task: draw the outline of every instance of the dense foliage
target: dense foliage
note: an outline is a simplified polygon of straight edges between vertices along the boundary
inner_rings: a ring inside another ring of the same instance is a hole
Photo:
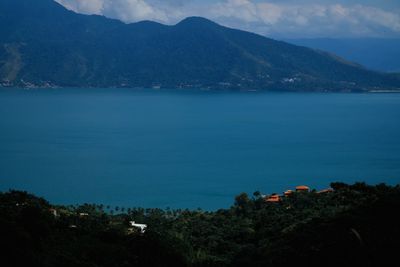
[[[12,191],[0,194],[0,225],[1,259],[9,266],[285,266],[301,264],[325,266],[383,266],[397,259],[397,252],[400,245],[400,186],[393,187],[382,184],[375,186],[369,186],[363,183],[351,185],[340,183],[332,183],[333,192],[318,193],[314,191],[308,192],[297,192],[285,197],[278,203],[268,203],[258,191],[250,198],[247,194],[243,193],[236,197],[232,208],[215,211],[191,210],[170,210],[111,207],[102,205],[52,206],[47,201],[24,192]],[[130,220],[148,224],[148,230],[143,234],[128,225]]]
[[[328,53],[280,42],[251,33],[227,28],[202,18],[189,18],[173,26],[168,26],[148,21],[130,24],[98,16],[80,15],[67,10],[52,0],[0,0],[0,86],[23,86],[27,87],[44,86],[104,87],[187,88],[245,90],[336,91],[393,89],[400,88],[400,80],[397,76],[370,71]]]

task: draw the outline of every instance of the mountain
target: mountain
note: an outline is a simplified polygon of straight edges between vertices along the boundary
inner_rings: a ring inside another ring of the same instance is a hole
[[[327,38],[312,38],[308,39],[286,39],[287,42],[316,49],[318,49],[330,52],[362,65],[373,70],[387,72],[400,72],[400,39],[370,38],[333,39]]]
[[[0,81],[3,86],[125,87],[198,88],[244,90],[334,91],[396,89],[400,88],[400,77],[371,71],[331,54],[270,39],[252,33],[226,28],[204,18],[194,17],[188,18],[173,26],[168,26],[149,21],[127,24],[100,16],[76,14],[51,0],[0,0]]]

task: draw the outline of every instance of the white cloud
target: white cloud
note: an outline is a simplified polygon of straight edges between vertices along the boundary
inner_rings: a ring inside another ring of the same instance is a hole
[[[275,4],[266,3],[262,3],[258,5],[258,10],[261,15],[259,16],[260,20],[269,25],[272,25],[277,23],[281,20],[282,16],[282,11],[283,11],[281,7]]]
[[[394,10],[388,11],[378,7],[358,4],[346,4],[336,1],[324,1],[308,0],[301,4],[297,1],[251,0],[226,0],[206,1],[192,0],[188,1],[178,0],[55,0],[68,8],[80,13],[91,14],[101,14],[108,17],[119,19],[126,22],[134,22],[142,20],[153,20],[169,24],[174,24],[185,17],[194,15],[206,17],[227,26],[243,29],[277,37],[334,37],[369,36],[400,37],[400,10]]]
[[[76,12],[86,14],[90,14],[105,15],[103,16],[119,19],[125,22],[133,22],[143,20],[154,20],[164,22],[168,22],[167,10],[158,9],[148,3],[144,0],[54,0],[63,5],[67,8]]]
[[[68,9],[73,10],[73,11],[85,14],[102,14],[104,0],[87,0],[83,1],[75,0],[56,0],[56,1],[64,6]]]
[[[211,5],[210,12],[209,16],[217,17],[226,17],[239,19],[245,22],[253,22],[258,21],[257,6],[249,0],[228,0],[225,2],[218,3]]]
[[[160,10],[154,8],[143,0],[108,0],[104,1],[103,8],[103,14],[106,16],[115,17],[127,22],[141,20],[153,20],[166,21],[167,17],[164,11]]]

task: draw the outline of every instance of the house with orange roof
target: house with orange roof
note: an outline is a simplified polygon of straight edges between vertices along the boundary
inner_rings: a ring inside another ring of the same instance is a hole
[[[317,192],[317,194],[321,194],[333,192],[334,190],[331,188],[326,188],[328,189],[321,190]]]
[[[309,192],[310,190],[310,188],[309,187],[304,185],[301,185],[296,187],[296,192]]]
[[[288,196],[294,193],[294,191],[292,190],[286,190],[284,193],[285,196]]]
[[[277,194],[272,194],[274,195],[269,195],[271,196],[267,197],[265,201],[268,202],[273,202],[277,203],[275,202],[280,202],[281,200],[280,196]]]

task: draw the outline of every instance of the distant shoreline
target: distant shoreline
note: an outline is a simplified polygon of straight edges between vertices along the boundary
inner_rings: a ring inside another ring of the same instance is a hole
[[[374,90],[350,90],[346,89],[340,90],[304,90],[298,91],[279,89],[275,90],[253,89],[243,89],[239,90],[231,89],[194,88],[157,88],[135,87],[67,87],[60,86],[48,87],[24,87],[0,86],[0,91],[13,90],[22,90],[26,91],[43,90],[69,90],[88,89],[96,91],[97,90],[128,90],[138,92],[199,92],[222,93],[296,93],[339,93],[347,94],[350,93],[362,94],[369,93],[375,94],[380,93],[400,93],[400,89]]]
[[[372,90],[367,93],[400,93],[400,90]]]

